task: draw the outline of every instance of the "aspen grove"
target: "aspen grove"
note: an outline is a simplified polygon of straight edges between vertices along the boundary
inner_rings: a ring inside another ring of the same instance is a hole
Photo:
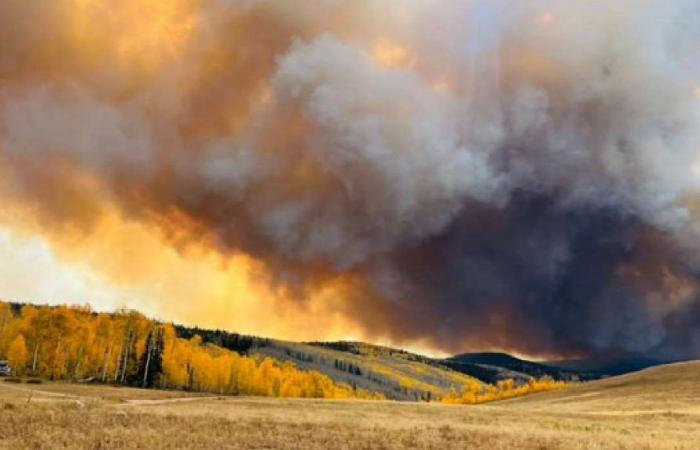
[[[0,359],[8,359],[16,375],[30,375],[56,380],[82,380],[147,388],[180,389],[228,395],[249,395],[283,397],[334,398],[355,398],[378,399],[384,396],[335,382],[321,372],[300,370],[291,363],[281,363],[269,357],[245,356],[218,346],[203,342],[200,336],[185,339],[177,337],[174,325],[151,320],[134,311],[120,310],[114,313],[97,313],[86,307],[15,305],[0,302]]]

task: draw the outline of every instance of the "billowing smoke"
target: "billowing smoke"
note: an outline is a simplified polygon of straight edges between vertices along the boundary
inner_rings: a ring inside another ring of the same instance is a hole
[[[0,171],[3,195],[33,206],[48,228],[74,227],[88,233],[105,204],[115,205],[132,220],[158,223],[172,238],[172,244],[203,243],[223,254],[245,253],[265,262],[279,283],[294,290],[297,298],[331,280],[345,279],[355,287],[337,312],[361,323],[367,333],[400,342],[424,340],[441,349],[498,348],[534,354],[599,354],[631,352],[668,357],[700,356],[700,219],[696,201],[700,180],[700,6],[689,0],[604,1],[394,0],[341,1],[255,0],[0,0]]]

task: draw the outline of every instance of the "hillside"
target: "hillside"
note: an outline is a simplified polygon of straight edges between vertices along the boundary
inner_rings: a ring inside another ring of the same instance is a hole
[[[387,398],[397,400],[431,400],[441,397],[453,387],[458,388],[469,382],[478,382],[478,378],[450,369],[438,360],[396,349],[357,342],[309,343],[300,343],[235,334],[219,330],[209,330],[176,326],[175,330],[180,338],[190,339],[195,336],[201,336],[204,341],[239,353],[254,356],[271,357],[278,361],[291,362],[301,369],[321,372],[338,382],[350,385],[354,387],[384,394]]]
[[[700,405],[698,401],[700,389],[700,361],[694,361],[660,366],[620,376],[589,382],[572,387],[564,391],[543,393],[536,396],[515,399],[502,403],[514,407],[523,407],[531,410],[555,412],[635,415],[664,414],[676,415],[680,417],[684,414],[700,414]]]
[[[582,360],[566,360],[551,362],[538,362],[521,359],[505,353],[488,352],[474,353],[466,353],[446,358],[432,358],[399,349],[359,342],[339,341],[341,342],[314,342],[309,344],[366,357],[381,357],[387,359],[396,359],[417,362],[435,367],[451,369],[477,379],[484,383],[492,384],[509,379],[524,383],[533,378],[549,377],[561,381],[589,381],[623,374],[663,364],[662,361],[626,355],[626,356],[602,358],[593,358]]]
[[[306,370],[315,370],[326,374],[338,382],[345,383],[374,392],[381,392],[391,399],[404,400],[431,400],[442,396],[453,387],[458,388],[470,382],[475,382],[475,378],[434,363],[428,358],[399,351],[356,354],[334,349],[328,346],[301,344],[268,340],[264,345],[254,346],[250,351],[282,361],[293,361],[297,367]]]
[[[447,358],[433,358],[390,347],[350,341],[298,343],[237,334],[219,330],[209,330],[176,326],[177,336],[189,339],[196,335],[203,337],[204,341],[244,354],[270,356],[283,361],[291,361],[301,368],[319,371],[336,380],[366,389],[384,393],[389,398],[403,400],[427,399],[444,392],[454,386],[458,388],[468,380],[478,380],[483,383],[493,384],[510,378],[518,383],[525,383],[534,378],[550,377],[562,381],[586,381],[599,379],[635,371],[663,363],[654,360],[628,357],[547,362],[535,362],[522,359],[503,353],[466,353]]]

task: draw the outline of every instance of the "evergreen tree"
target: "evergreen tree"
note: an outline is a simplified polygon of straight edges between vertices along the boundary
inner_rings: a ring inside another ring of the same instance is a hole
[[[160,380],[163,369],[163,361],[162,357],[163,353],[164,343],[163,328],[159,327],[154,335],[153,330],[149,330],[146,341],[146,345],[143,353],[140,358],[138,366],[137,379],[140,383],[141,387],[146,388],[151,388],[160,384]]]

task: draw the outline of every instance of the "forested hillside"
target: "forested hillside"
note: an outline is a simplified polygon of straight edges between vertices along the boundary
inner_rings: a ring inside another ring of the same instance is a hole
[[[8,359],[16,374],[38,376],[54,380],[79,380],[145,387],[181,389],[236,395],[253,395],[287,397],[344,398],[382,398],[382,394],[374,394],[362,389],[339,383],[317,371],[303,371],[290,362],[281,362],[269,357],[252,357],[203,341],[202,337],[195,334],[189,339],[178,337],[174,326],[153,321],[136,312],[124,310],[113,313],[95,313],[88,307],[14,305],[0,302],[0,359]]]
[[[356,342],[308,343],[298,343],[241,335],[220,330],[207,330],[176,326],[178,336],[189,339],[194,336],[201,336],[205,341],[254,357],[271,357],[279,361],[290,362],[302,369],[322,372],[337,381],[354,387],[384,394],[387,398],[399,400],[417,400],[430,401],[440,399],[451,392],[453,388],[460,389],[464,386],[482,385],[478,379],[451,369],[443,365],[437,360],[396,349]]]

